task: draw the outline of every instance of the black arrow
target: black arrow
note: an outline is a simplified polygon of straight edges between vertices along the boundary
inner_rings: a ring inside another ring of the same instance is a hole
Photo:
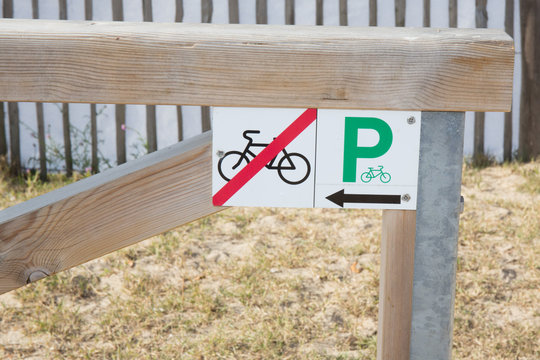
[[[391,195],[369,194],[345,194],[344,189],[325,197],[330,201],[336,204],[341,207],[343,207],[344,203],[365,203],[388,204],[401,204],[401,195]]]

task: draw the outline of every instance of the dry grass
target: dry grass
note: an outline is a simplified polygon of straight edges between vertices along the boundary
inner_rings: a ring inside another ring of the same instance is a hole
[[[95,358],[118,359],[130,358],[235,359],[374,359],[376,348],[380,222],[380,211],[259,209],[234,208],[20,289],[0,296],[0,357],[34,359]],[[463,190],[467,205],[461,219],[454,338],[454,359],[540,359],[539,335],[540,237],[540,162],[534,164],[494,166],[480,170],[465,168]],[[63,184],[63,179],[56,179],[51,186],[32,181],[15,183],[0,181],[0,207],[8,206]]]

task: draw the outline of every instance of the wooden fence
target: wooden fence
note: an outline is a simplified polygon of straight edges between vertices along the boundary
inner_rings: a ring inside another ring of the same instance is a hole
[[[533,75],[531,81],[529,76],[523,75],[523,108],[519,139],[519,158],[528,159],[540,153],[540,120],[533,115],[539,106],[533,81],[539,76],[540,60],[537,56],[534,63],[525,69]],[[4,104],[0,102],[0,156],[9,156],[10,167],[13,174],[19,174],[23,168],[21,159],[20,124],[17,103],[9,102],[4,112]],[[126,136],[122,128],[126,122],[126,105],[120,104],[115,106],[116,140],[116,163],[121,164],[127,161]],[[43,180],[47,178],[46,141],[42,103],[36,103],[36,117],[40,175]],[[69,106],[65,103],[61,106],[65,163],[64,167],[68,176],[72,175],[73,167]],[[322,25],[324,21],[324,4],[334,1],[339,8],[339,25],[348,26],[348,0],[313,0],[315,4],[315,24]],[[96,104],[90,104],[91,141],[91,168],[93,173],[99,172],[97,115]],[[149,153],[158,149],[155,103],[146,106],[146,137]],[[474,118],[474,157],[479,158],[483,157],[485,146],[485,114],[479,111]],[[506,113],[504,120],[504,160],[512,160],[512,142],[513,134],[511,113]],[[505,31],[512,36],[514,32],[514,0],[505,0]],[[487,27],[487,0],[476,0],[476,27]],[[254,0],[256,8],[256,23],[263,24],[268,23],[268,0]],[[404,26],[407,6],[406,0],[390,0],[395,2],[395,26]],[[448,0],[448,23],[450,27],[456,27],[458,18],[458,0]],[[124,21],[124,0],[111,0],[112,20]],[[213,0],[201,0],[201,22],[212,22]],[[239,0],[228,0],[229,23],[239,23],[240,17]],[[295,24],[295,0],[285,0],[284,15],[286,24]],[[369,25],[376,26],[378,17],[377,0],[369,0]],[[152,0],[142,0],[143,21],[153,21]],[[208,106],[201,106],[202,131],[210,130],[210,112]],[[2,0],[3,18],[12,18],[14,13],[14,0]],[[423,26],[430,27],[431,0],[423,0]],[[178,141],[184,140],[182,107],[177,105]],[[182,22],[184,15],[184,0],[175,0],[175,21]],[[59,19],[67,19],[68,9],[67,0],[58,0]],[[93,0],[84,0],[85,20],[93,20]],[[32,16],[36,19],[40,17],[39,0],[31,0]],[[522,0],[521,6],[529,12],[535,12],[534,0]],[[534,42],[524,40],[523,55],[527,53],[534,54]],[[175,103],[185,103],[183,98],[177,98]],[[9,132],[5,133],[7,115]],[[103,102],[110,103],[110,99],[102,98]],[[527,34],[522,31],[522,38]]]

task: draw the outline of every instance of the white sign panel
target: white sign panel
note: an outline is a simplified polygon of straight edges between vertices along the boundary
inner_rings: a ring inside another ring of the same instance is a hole
[[[219,206],[268,206],[291,207],[402,209],[416,209],[421,113],[415,112],[295,109],[235,108],[213,108],[213,204]]]

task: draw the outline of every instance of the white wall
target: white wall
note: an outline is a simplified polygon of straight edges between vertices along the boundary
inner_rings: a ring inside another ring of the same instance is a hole
[[[37,157],[37,140],[30,135],[36,131],[35,104],[20,103],[20,119],[25,124],[21,126],[22,161],[24,165],[31,166],[28,161],[32,157]],[[105,142],[99,149],[114,164],[116,158],[115,145],[114,105],[97,105],[101,114],[98,118],[99,139]],[[175,106],[157,106],[158,128],[158,147],[162,148],[176,142],[177,127],[176,110]],[[131,154],[140,134],[144,136],[146,131],[145,125],[146,113],[145,105],[128,105],[126,114],[127,130],[126,139],[128,146],[128,159],[134,158]],[[487,152],[502,160],[503,146],[503,113],[487,113],[486,117],[485,140]],[[519,54],[521,50],[519,39],[519,1],[515,1],[515,18],[516,60],[514,86],[513,147],[517,149],[521,63]],[[62,144],[63,140],[61,117],[58,104],[44,104],[44,112],[46,127],[50,140]],[[369,15],[368,0],[348,0],[348,21],[350,26],[367,26]],[[200,107],[183,106],[184,137],[191,137],[201,132],[200,115]],[[315,25],[315,0],[296,0],[295,19],[297,24]],[[153,10],[154,22],[174,22],[175,0],[153,0]],[[505,0],[488,0],[488,27],[504,29]],[[431,0],[431,26],[436,27],[448,27],[448,0]],[[458,0],[458,27],[475,27],[475,2],[471,0]],[[406,26],[422,27],[423,11],[423,0],[407,0]],[[378,0],[378,26],[394,26],[394,0]],[[89,104],[70,104],[70,118],[73,125],[82,128],[89,122]],[[268,23],[273,24],[284,24],[284,0],[268,0]],[[201,0],[184,0],[184,21],[194,23],[201,22]],[[324,0],[324,25],[339,25],[339,0]],[[124,0],[124,16],[126,21],[142,21],[142,7],[141,0]],[[111,0],[93,0],[94,20],[112,20]],[[241,23],[255,23],[255,0],[239,0]],[[58,19],[58,0],[39,0],[40,18]],[[213,23],[228,23],[228,0],[214,0],[214,11],[212,19]],[[14,18],[32,18],[31,0],[16,0],[14,4]],[[68,0],[68,19],[80,20],[84,18],[84,2],[80,0]],[[473,138],[473,113],[467,113],[466,118],[465,153],[469,156],[472,152]]]

